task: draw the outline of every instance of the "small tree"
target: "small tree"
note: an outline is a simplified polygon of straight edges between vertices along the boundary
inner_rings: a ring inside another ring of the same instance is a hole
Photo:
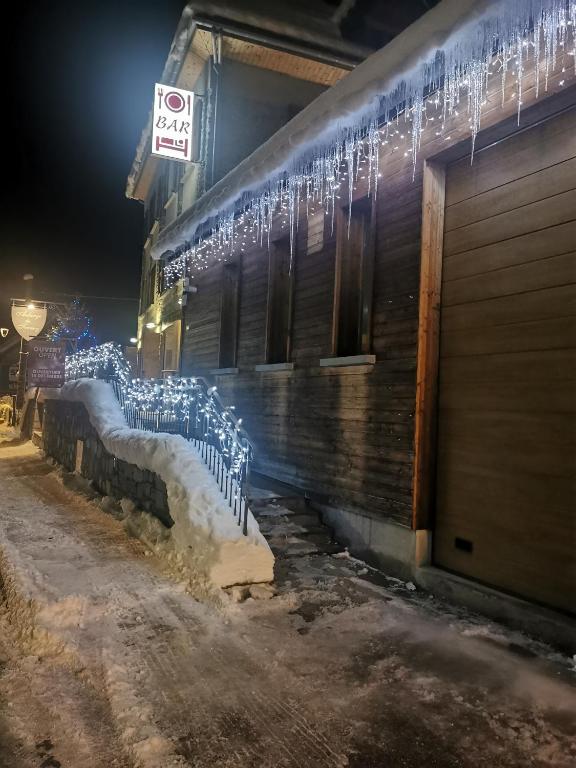
[[[48,334],[48,338],[54,341],[66,341],[67,353],[72,353],[92,346],[96,343],[96,339],[91,329],[93,320],[78,296],[66,305],[56,306],[54,322]]]

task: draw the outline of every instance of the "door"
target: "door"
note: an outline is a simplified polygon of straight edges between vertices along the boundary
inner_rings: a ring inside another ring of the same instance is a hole
[[[438,565],[517,595],[568,611],[576,612],[576,162],[576,110],[571,110],[476,154],[472,166],[469,157],[447,168],[440,335],[437,487],[434,559]]]

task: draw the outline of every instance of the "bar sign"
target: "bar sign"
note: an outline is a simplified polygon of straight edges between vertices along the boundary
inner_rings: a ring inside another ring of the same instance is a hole
[[[178,160],[191,161],[192,151],[192,122],[194,99],[194,93],[173,87],[155,83],[155,90],[153,118],[152,154]]]

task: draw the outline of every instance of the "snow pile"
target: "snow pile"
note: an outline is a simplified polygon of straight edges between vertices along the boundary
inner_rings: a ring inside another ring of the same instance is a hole
[[[252,515],[248,510],[248,532],[245,536],[220,492],[214,478],[208,470],[192,445],[179,435],[148,432],[129,428],[111,386],[102,380],[80,379],[68,383],[59,390],[44,390],[45,399],[56,399],[83,403],[87,410],[90,421],[107,451],[119,459],[156,473],[166,484],[169,509],[174,525],[170,532],[172,543],[186,567],[197,579],[223,587],[238,584],[272,581],[274,558]]]

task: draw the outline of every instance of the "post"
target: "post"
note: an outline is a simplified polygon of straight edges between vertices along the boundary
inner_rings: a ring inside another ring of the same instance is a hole
[[[445,169],[443,165],[427,161],[424,166],[420,288],[415,425],[415,450],[413,484],[413,507],[412,526],[414,530],[431,528],[432,523],[432,512],[435,490],[435,470],[437,399],[442,267],[445,191]]]
[[[22,336],[20,347],[19,358],[18,379],[17,386],[16,407],[18,411],[22,408],[24,401],[26,374],[26,368],[27,352],[24,352],[24,340]]]

